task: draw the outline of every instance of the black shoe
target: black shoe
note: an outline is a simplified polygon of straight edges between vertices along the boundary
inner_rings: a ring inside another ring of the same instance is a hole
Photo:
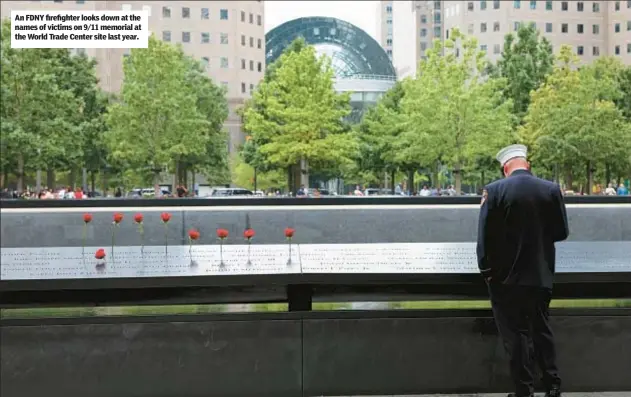
[[[547,392],[546,391],[545,397],[561,397],[561,392],[560,388],[555,387],[553,388]]]

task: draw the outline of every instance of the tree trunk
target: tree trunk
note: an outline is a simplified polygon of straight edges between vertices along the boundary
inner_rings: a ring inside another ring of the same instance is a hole
[[[412,196],[415,191],[415,187],[414,178],[415,170],[412,169],[407,171],[408,177],[407,192],[409,196]]]
[[[396,175],[396,170],[392,169],[390,173],[391,179],[391,192],[394,196],[395,193],[396,183],[395,179]]]
[[[570,166],[566,166],[565,169],[565,179],[566,189],[569,190],[574,190],[573,187],[573,176],[572,171]]]
[[[102,183],[102,190],[104,197],[107,194],[109,185],[108,181],[109,177],[108,173],[106,170],[102,170],[101,173],[102,179],[101,177]]]
[[[17,191],[19,192],[23,192],[24,190],[24,155],[22,154],[18,154],[17,163],[17,170],[16,174],[17,178]]]
[[[293,168],[292,166],[288,166],[286,172],[287,179],[287,183],[288,193],[292,193],[294,192],[293,173]]]
[[[461,188],[462,190],[462,184],[461,167],[459,163],[457,163],[454,168],[455,183],[455,187],[456,195],[461,195],[462,193]]]
[[[69,186],[74,190],[76,186],[76,179],[77,175],[76,168],[72,167],[69,176]]]
[[[593,170],[592,163],[591,161],[587,161],[586,166],[586,173],[587,177],[586,190],[587,194],[590,195],[593,193]]]
[[[96,173],[97,172],[93,171],[90,174],[90,179],[91,191],[94,192],[96,191]],[[103,191],[102,193],[104,193]]]
[[[46,175],[46,184],[48,189],[55,189],[55,171],[53,167],[48,165]]]
[[[309,186],[309,165],[308,160],[303,158],[300,162],[300,184],[305,186],[307,189]]]
[[[612,182],[612,177],[611,179],[612,174],[611,167],[609,163],[608,163],[606,164],[605,165],[605,186],[609,186],[607,185]]]

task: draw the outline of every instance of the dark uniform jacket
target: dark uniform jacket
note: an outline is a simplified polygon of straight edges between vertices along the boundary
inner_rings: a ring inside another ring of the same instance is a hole
[[[477,252],[479,269],[485,278],[491,277],[491,281],[506,284],[552,288],[555,269],[555,242],[565,240],[569,233],[565,206],[560,187],[554,183],[537,178],[525,170],[516,170],[507,178],[491,183],[486,187],[479,217]]]

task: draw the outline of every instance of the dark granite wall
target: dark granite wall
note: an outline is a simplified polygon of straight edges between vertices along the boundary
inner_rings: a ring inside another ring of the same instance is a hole
[[[271,209],[251,207],[243,211],[209,207],[203,208],[176,207],[168,226],[169,245],[188,244],[186,235],[187,229],[196,228],[201,232],[200,244],[216,244],[216,228],[227,228],[231,234],[225,244],[243,244],[241,236],[246,224],[246,216],[257,233],[254,242],[258,244],[275,244],[284,242],[283,230],[289,226],[296,229],[295,242],[301,244],[338,243],[417,242],[474,242],[477,234],[478,206],[420,206],[416,208],[397,208],[393,209],[349,207],[345,209],[323,207],[290,208],[279,206]],[[1,247],[34,247],[81,246],[83,233],[82,211],[60,212],[53,209],[42,209],[35,213],[15,209],[1,214]],[[631,241],[631,209],[628,204],[606,206],[569,206],[568,213],[571,231],[570,241]],[[111,242],[112,215],[114,211],[92,213],[94,218],[87,228],[87,246],[109,246]],[[141,211],[144,215],[145,245],[163,245],[165,240],[165,228],[160,219],[161,210],[153,210],[149,207]],[[116,245],[140,245],[140,236],[132,218],[135,212],[124,212],[125,218],[116,232]]]

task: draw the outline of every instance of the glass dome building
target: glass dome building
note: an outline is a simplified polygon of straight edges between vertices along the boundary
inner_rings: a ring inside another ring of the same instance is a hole
[[[360,120],[366,108],[377,102],[381,95],[394,85],[396,81],[396,73],[391,61],[383,48],[368,34],[356,26],[349,23],[335,18],[325,17],[308,17],[296,19],[283,23],[266,34],[266,65],[272,64],[297,37],[303,37],[308,44],[314,46],[319,53],[329,56],[332,60],[332,66],[336,75],[335,87],[340,92],[351,92],[351,101],[352,109],[351,120],[356,122]]]

